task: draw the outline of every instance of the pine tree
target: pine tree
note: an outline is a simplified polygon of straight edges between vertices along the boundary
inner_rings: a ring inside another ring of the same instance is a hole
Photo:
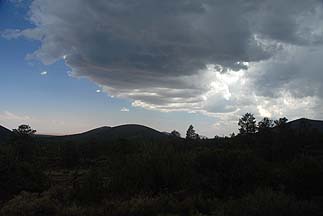
[[[242,116],[239,120],[238,125],[240,126],[239,130],[240,134],[251,134],[255,133],[257,128],[256,125],[256,121],[254,115],[250,113],[246,113],[246,114]]]
[[[279,119],[274,121],[275,125],[275,126],[280,127],[284,127],[288,121],[289,120],[285,117],[281,118],[279,118]]]
[[[186,139],[196,139],[197,138],[197,134],[195,132],[193,125],[190,125],[186,133]]]
[[[260,132],[264,131],[268,131],[268,129],[272,128],[274,124],[273,125],[273,120],[269,119],[268,117],[264,117],[263,120],[261,120],[258,124],[258,131]]]

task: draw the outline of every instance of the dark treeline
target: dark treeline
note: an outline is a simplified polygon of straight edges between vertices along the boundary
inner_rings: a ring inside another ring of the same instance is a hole
[[[323,134],[304,126],[296,129],[289,127],[286,118],[273,121],[266,118],[257,123],[252,114],[248,113],[239,120],[239,134],[228,137],[216,137],[212,139],[203,139],[194,130],[193,126],[189,127],[184,140],[177,131],[171,132],[166,139],[155,141],[125,137],[106,142],[94,139],[88,140],[44,143],[44,139],[34,135],[35,131],[26,124],[13,131],[13,136],[4,144],[0,145],[0,215],[12,216],[17,215],[73,215],[77,216],[94,215],[132,216],[153,215],[166,216],[185,215],[244,216],[323,215]]]

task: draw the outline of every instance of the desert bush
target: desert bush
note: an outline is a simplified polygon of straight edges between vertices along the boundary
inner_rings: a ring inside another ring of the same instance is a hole
[[[307,201],[298,201],[293,197],[285,194],[281,192],[276,192],[269,189],[260,189],[253,193],[248,195],[242,198],[225,202],[214,212],[214,215],[219,216],[259,216],[257,215],[266,216],[305,216],[309,215],[314,216],[322,215],[320,210],[314,203]]]
[[[74,168],[80,165],[80,154],[79,145],[72,143],[66,142],[68,143],[65,143],[61,144],[61,150],[60,154],[63,167],[68,168]]]
[[[128,200],[120,201],[105,201],[104,206],[104,211],[105,215],[118,216],[139,216],[162,215],[179,215],[192,216],[205,214],[209,214],[215,209],[214,207],[217,202],[216,200],[205,199],[200,196],[191,197],[187,197],[183,199],[179,199],[176,196],[168,194],[162,194],[164,195],[153,196],[146,196],[134,197]]]
[[[47,193],[38,194],[38,193],[21,192],[20,194],[16,196],[5,204],[3,208],[0,211],[0,215],[7,216],[32,216],[55,215],[58,211],[59,207],[59,203],[55,200],[50,197]]]
[[[186,187],[190,182],[192,174],[191,163],[190,158],[185,154],[175,152],[175,149],[170,147],[164,148],[152,148],[153,149],[146,148],[139,154],[134,154],[123,157],[116,158],[109,163],[107,167],[107,176],[112,177],[109,186],[109,191],[113,193],[122,193],[126,192],[130,194],[139,192],[144,193],[155,193],[175,191],[181,190]]]
[[[306,157],[302,156],[302,157],[296,159],[290,162],[285,166],[280,169],[279,177],[279,181],[283,186],[286,193],[290,193],[295,195],[300,198],[306,199],[310,199],[314,196],[323,196],[323,167],[321,163],[317,160],[310,157]]]
[[[267,184],[266,179],[268,175],[265,162],[253,155],[252,152],[223,150],[216,150],[210,151],[211,150],[200,153],[196,156],[194,169],[196,173],[194,176],[195,177],[194,186],[194,190],[207,194],[212,194],[218,197],[222,197],[239,196],[252,191],[258,186]]]
[[[84,208],[81,207],[76,205],[71,205],[73,206],[66,207],[60,210],[62,211],[59,212],[59,216],[85,216],[86,214]]]
[[[48,178],[39,168],[32,164],[26,162],[10,161],[6,162],[11,165],[5,167],[2,171],[0,177],[0,191],[2,191],[4,197],[9,197],[22,191],[37,192],[41,192],[47,189],[49,186]]]
[[[81,181],[77,182],[73,189],[72,193],[73,193],[77,201],[84,203],[92,204],[93,203],[99,203],[103,197],[106,191],[105,185],[104,184],[104,180],[101,172],[97,169],[92,168],[86,175],[85,175]]]

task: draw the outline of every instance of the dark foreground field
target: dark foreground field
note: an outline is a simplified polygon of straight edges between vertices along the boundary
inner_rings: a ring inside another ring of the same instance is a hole
[[[323,135],[317,130],[312,130],[305,127],[281,127],[254,133],[223,138],[219,137],[212,139],[185,139],[169,135],[141,126],[130,125],[113,128],[105,127],[82,134],[61,137],[18,135],[13,135],[5,129],[0,130],[3,137],[0,147],[0,214],[5,216],[24,215],[67,215],[83,216],[88,215],[141,216],[146,215],[173,216],[177,215],[252,216],[277,216],[281,215],[296,216],[300,215],[304,216],[323,215]]]

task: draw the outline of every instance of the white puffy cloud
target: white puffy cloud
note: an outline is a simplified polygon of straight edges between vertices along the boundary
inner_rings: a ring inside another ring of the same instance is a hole
[[[46,71],[44,71],[39,74],[42,76],[44,76],[48,74],[48,72]]]
[[[129,112],[130,110],[128,108],[124,107],[119,111],[124,112]]]

